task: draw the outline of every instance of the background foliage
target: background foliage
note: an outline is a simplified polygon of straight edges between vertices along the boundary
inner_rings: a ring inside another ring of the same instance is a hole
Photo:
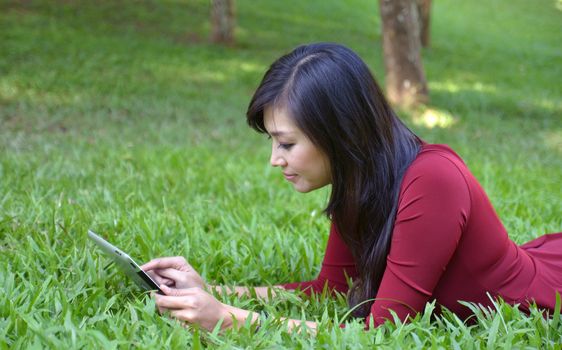
[[[0,1],[0,317],[0,348],[159,347],[317,347],[338,348],[405,347],[486,348],[521,346],[560,348],[562,328],[558,315],[548,322],[536,311],[527,316],[500,302],[497,311],[477,311],[476,324],[466,324],[449,314],[432,321],[430,304],[426,313],[410,324],[387,325],[365,333],[355,321],[342,330],[336,326],[347,311],[344,299],[306,298],[288,293],[266,305],[252,297],[222,299],[240,307],[323,322],[318,337],[285,333],[282,325],[268,323],[255,335],[250,326],[218,336],[187,329],[155,312],[153,302],[125,280],[85,238],[88,227],[100,232],[140,261],[163,255],[184,255],[210,281],[228,284],[265,285],[313,278],[319,269],[327,236],[328,221],[321,214],[329,193],[325,189],[305,196],[295,192],[268,163],[268,140],[246,128],[244,112],[250,97],[268,65],[281,54],[306,41],[336,41],[355,49],[369,64],[378,80],[383,83],[378,10],[376,1],[238,1],[237,46],[230,48],[208,45],[208,1],[34,1]],[[561,42],[562,14],[555,1],[495,0],[484,2],[445,0],[434,3],[432,18],[432,46],[423,53],[432,101],[429,109],[400,114],[425,141],[449,144],[463,157],[490,196],[511,236],[518,244],[545,233],[561,231],[562,127]]]

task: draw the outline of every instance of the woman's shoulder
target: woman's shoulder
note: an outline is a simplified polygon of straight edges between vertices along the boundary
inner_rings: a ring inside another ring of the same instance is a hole
[[[435,144],[423,143],[420,151],[416,160],[422,159],[426,161],[434,160],[435,161],[444,158],[448,159],[455,162],[460,162],[464,164],[461,157],[449,146],[445,144]]]
[[[424,143],[419,153],[410,166],[407,172],[413,172],[422,170],[425,171],[437,172],[449,170],[453,171],[457,170],[457,171],[466,169],[466,165],[462,159],[452,148],[445,144],[432,144]]]
[[[424,143],[419,153],[409,167],[404,175],[402,189],[415,182],[421,180],[425,183],[434,185],[441,184],[447,184],[465,187],[467,178],[468,170],[461,157],[447,145],[443,144],[430,144]]]

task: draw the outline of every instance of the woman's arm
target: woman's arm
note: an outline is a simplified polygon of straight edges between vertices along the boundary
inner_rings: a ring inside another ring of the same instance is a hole
[[[198,287],[183,289],[173,289],[163,285],[162,290],[166,295],[154,295],[157,307],[161,313],[169,312],[172,317],[191,324],[197,324],[211,332],[216,326],[218,322],[222,321],[221,329],[227,329],[235,326],[240,327],[246,324],[249,317],[251,323],[255,323],[260,322],[260,314],[225,304],[220,302],[210,294]],[[287,322],[288,331],[301,330],[304,325],[315,334],[317,324],[314,322],[297,320],[285,318],[280,318],[280,322]]]
[[[316,279],[310,281],[290,283],[268,287],[247,287],[243,286],[229,287],[214,285],[207,286],[199,275],[188,263],[183,257],[168,257],[155,259],[140,267],[160,284],[180,289],[193,287],[208,288],[220,294],[225,290],[227,294],[251,295],[251,289],[255,290],[257,296],[267,301],[270,295],[275,296],[275,289],[283,288],[288,290],[301,289],[305,294],[322,293],[325,288],[345,294],[348,290],[348,279],[354,279],[357,275],[354,259],[351,253],[337,232],[336,226],[332,223],[324,258],[320,272]]]
[[[330,291],[345,293],[348,289],[347,280],[357,275],[353,258],[349,250],[339,236],[333,223],[320,273],[315,280],[267,287],[248,287],[240,286],[232,287],[212,285],[206,285],[201,277],[187,262],[183,257],[172,257],[155,259],[140,267],[146,271],[160,284],[166,296],[156,295],[157,304],[161,312],[168,310],[172,311],[172,316],[190,323],[198,323],[207,329],[213,329],[220,318],[224,320],[223,328],[232,326],[234,319],[239,326],[244,324],[248,317],[252,317],[252,323],[258,319],[259,314],[233,307],[219,302],[205,290],[209,290],[220,294],[224,293],[240,295],[252,295],[254,290],[256,296],[265,300],[276,296],[276,289],[299,289],[307,294],[320,293],[327,287]],[[283,322],[287,322],[289,329],[301,328],[303,321],[284,318],[279,318]],[[311,330],[316,330],[316,323],[307,321],[303,324]],[[208,314],[202,314],[201,310],[207,310]],[[196,306],[192,303],[199,300]],[[188,298],[175,298],[180,296]],[[201,305],[207,305],[201,309]]]
[[[231,328],[235,319],[237,325],[244,325],[248,318],[251,317],[252,323],[259,322],[260,318],[260,314],[242,309],[234,307],[229,305],[223,304],[226,310],[231,316],[230,320],[224,320],[225,328]],[[305,326],[311,331],[315,334],[317,327],[317,323],[310,321],[304,321],[292,319],[282,317],[278,319],[282,322],[287,322],[288,329],[289,331],[300,330]]]
[[[164,257],[155,259],[141,266],[141,268],[151,276],[158,284],[178,289],[197,287],[204,289],[212,290],[221,295],[224,291],[228,294],[235,294],[239,296],[252,294],[252,290],[255,290],[256,295],[266,301],[270,296],[275,296],[275,288],[283,288],[282,286],[262,287],[249,287],[241,286],[231,287],[216,285],[207,285],[201,277],[183,257]]]
[[[251,296],[254,290],[256,296],[264,300],[269,300],[269,297],[276,297],[276,289],[284,288],[280,285],[268,287],[267,286],[255,287],[239,286],[231,287],[220,285],[209,285],[208,288],[213,291],[221,295],[225,292],[228,294],[235,294],[238,296]]]
[[[282,288],[288,290],[298,289],[309,295],[313,293],[322,293],[325,288],[332,292],[336,291],[345,294],[348,290],[348,279],[354,279],[357,275],[354,259],[351,253],[339,235],[336,228],[335,224],[332,224],[324,258],[321,269],[316,279],[308,281],[290,283],[268,287],[250,287],[238,286],[234,287],[214,286],[208,286],[221,295],[224,289],[228,294],[247,295],[251,295],[251,290],[255,290],[256,295],[266,301],[270,296],[276,296],[275,290]]]

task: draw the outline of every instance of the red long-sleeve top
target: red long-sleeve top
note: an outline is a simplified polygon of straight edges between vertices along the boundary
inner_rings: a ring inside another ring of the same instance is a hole
[[[562,294],[562,233],[546,235],[520,246],[510,240],[506,231],[484,191],[458,155],[447,146],[424,144],[420,152],[405,174],[400,189],[398,209],[385,271],[369,317],[373,317],[374,325],[379,325],[392,318],[389,310],[393,310],[403,320],[423,310],[426,303],[433,300],[465,319],[471,310],[457,301],[474,302],[489,307],[492,303],[487,293],[493,298],[500,297],[510,304],[520,303],[523,310],[528,309],[529,301],[534,301],[541,308],[554,311],[556,290]],[[306,293],[321,292],[326,285],[332,290],[347,292],[348,288],[346,277],[354,279],[357,275],[353,256],[332,224],[321,270],[317,278],[311,281],[282,285],[287,289],[301,289]]]

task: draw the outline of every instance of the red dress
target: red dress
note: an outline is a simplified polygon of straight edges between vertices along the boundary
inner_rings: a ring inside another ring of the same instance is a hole
[[[433,300],[452,311],[460,317],[465,318],[471,314],[471,310],[457,301],[466,301],[491,306],[490,294],[492,298],[500,297],[510,304],[520,303],[521,309],[528,310],[530,300],[534,301],[539,308],[554,311],[556,291],[562,294],[562,233],[544,235],[521,246],[516,245],[509,237],[483,189],[458,155],[447,146],[426,144],[405,174],[400,189],[398,210],[385,271],[370,314],[377,326],[392,317],[389,310],[393,310],[403,320],[423,310],[426,303]],[[357,275],[353,257],[332,224],[324,259],[319,276],[313,281],[285,284],[286,289],[300,288],[306,292],[321,292],[326,283],[330,289],[344,292],[348,290],[346,276],[353,278]]]

